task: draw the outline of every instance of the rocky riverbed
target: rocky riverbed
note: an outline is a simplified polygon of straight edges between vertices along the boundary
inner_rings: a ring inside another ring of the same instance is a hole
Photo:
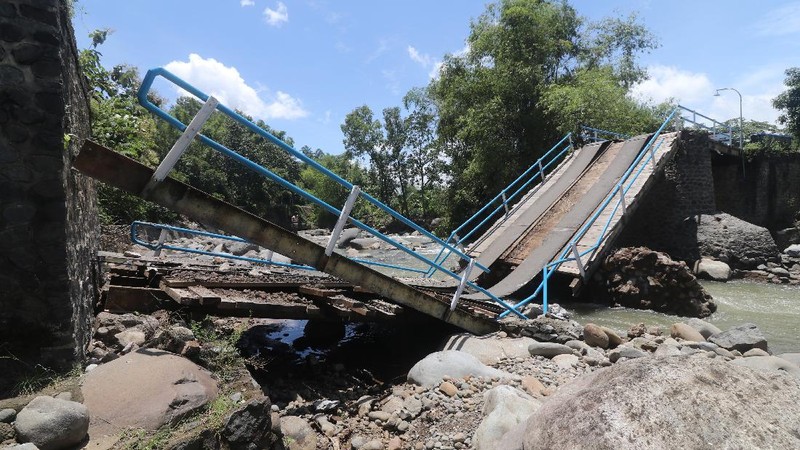
[[[306,361],[306,376],[284,377],[279,383],[258,385],[247,373],[220,364],[230,354],[224,339],[209,340],[202,328],[191,327],[170,315],[103,314],[99,315],[91,361],[75,390],[19,402],[9,411],[0,404],[4,444],[31,442],[42,448],[72,448],[79,440],[88,448],[161,448],[416,449],[574,448],[579,438],[605,443],[596,448],[662,448],[667,441],[680,447],[790,448],[800,446],[800,354],[771,355],[767,341],[755,325],[745,324],[723,331],[697,318],[675,324],[668,330],[639,323],[623,333],[591,324],[580,325],[564,318],[546,320],[564,322],[552,328],[556,335],[550,343],[500,332],[483,338],[460,333],[450,337],[444,345],[409,368],[407,379],[389,383],[375,379],[356,366]],[[251,320],[223,319],[212,325],[237,340],[242,330],[258,324]],[[570,422],[571,437],[560,440],[547,429],[563,429]],[[47,427],[47,423],[75,424],[68,440],[63,437],[63,427]],[[134,446],[159,436],[157,429],[168,430],[153,447]],[[223,411],[225,417],[209,418],[209,411]],[[570,419],[561,405],[567,405],[575,417]],[[676,426],[691,428],[675,436]],[[678,404],[679,398],[702,399]],[[249,447],[246,442],[260,442],[259,447]],[[757,413],[745,405],[759,405]],[[607,390],[596,388],[606,382]]]

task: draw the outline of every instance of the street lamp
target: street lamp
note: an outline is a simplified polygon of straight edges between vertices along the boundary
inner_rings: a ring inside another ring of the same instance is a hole
[[[742,103],[742,96],[740,92],[736,89],[732,88],[720,88],[716,90],[714,96],[720,96],[720,91],[730,90],[735,92],[738,94],[740,102],[740,115],[739,146],[743,151],[743,126]]]

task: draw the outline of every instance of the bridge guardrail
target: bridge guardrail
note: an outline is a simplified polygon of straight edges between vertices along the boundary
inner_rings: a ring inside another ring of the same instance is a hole
[[[625,195],[640,175],[647,163],[651,162],[655,166],[655,155],[660,149],[663,139],[661,135],[666,127],[675,117],[680,108],[675,108],[668,116],[657,131],[640,151],[638,156],[629,167],[603,202],[573,237],[560,254],[542,269],[542,280],[533,294],[514,305],[514,309],[518,310],[532,301],[541,294],[544,313],[547,313],[548,303],[548,280],[561,264],[570,261],[575,261],[583,277],[585,277],[585,269],[583,265],[582,258],[598,249],[604,240],[608,237],[610,225],[617,210],[622,207],[624,216],[626,206]],[[577,244],[597,221],[600,216],[613,203],[612,210],[599,237],[592,246],[581,252],[577,250]],[[507,316],[512,311],[507,311],[500,314],[500,318]],[[633,174],[634,169],[644,160],[644,164]]]
[[[546,179],[546,171],[571,149],[573,150],[572,133],[568,133],[535,162],[480,209],[451,232],[445,242],[458,246],[467,241],[474,233],[482,228],[490,219],[499,221],[489,230],[497,229],[513,212],[509,204],[517,199],[538,177],[540,183],[525,195],[532,195],[538,190]],[[434,260],[442,265],[449,257],[451,253],[443,246]],[[467,226],[474,222],[494,204],[498,205],[480,221],[461,236],[457,233],[463,232]],[[436,269],[432,267],[425,276],[430,277],[435,273]],[[498,220],[498,214],[505,210],[505,215]],[[489,235],[491,231],[486,231],[483,236]],[[511,194],[507,195],[512,190]]]
[[[336,228],[340,230],[346,221],[426,264],[430,268],[434,268],[463,283],[465,279],[442,266],[438,261],[433,261],[419,254],[350,215],[353,204],[359,198],[363,198],[402,223],[417,231],[485,272],[489,269],[479,264],[475,264],[470,257],[457,248],[439,238],[365,192],[361,192],[358,187],[340,177],[328,169],[245,118],[162,67],[147,71],[138,93],[138,101],[145,108],[178,130],[184,133],[156,170],[151,183],[159,181],[163,179],[192,140],[196,137],[199,141],[257,173],[273,181],[339,217],[335,231],[326,251],[328,256],[337,237]],[[351,192],[348,202],[340,209],[333,206],[309,193],[266,168],[246,158],[238,153],[199,133],[201,127],[213,111],[219,111],[256,134],[262,137],[342,186]],[[156,77],[162,77],[206,104],[188,126],[149,100],[148,94]],[[468,286],[484,294],[508,310],[513,309],[509,304],[472,282],[465,282]],[[523,316],[517,311],[513,311],[516,315]]]

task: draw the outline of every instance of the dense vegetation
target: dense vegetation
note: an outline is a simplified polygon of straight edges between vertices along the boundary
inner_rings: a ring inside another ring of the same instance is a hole
[[[628,134],[652,131],[660,124],[669,105],[643,104],[632,99],[628,90],[647,75],[637,64],[637,56],[658,46],[656,40],[635,16],[588,22],[567,3],[554,0],[502,0],[487,6],[486,11],[472,23],[465,53],[445,56],[439,75],[426,86],[409,90],[401,105],[384,108],[378,116],[367,104],[352,109],[341,126],[345,153],[336,156],[305,147],[301,151],[410,218],[428,225],[440,217],[438,232],[447,232],[503,188],[565,134],[577,130],[581,124]],[[136,69],[124,65],[105,70],[97,47],[108,37],[101,31],[93,33],[93,46],[82,53],[82,64],[94,93],[92,101],[94,139],[153,167],[177,138],[177,132],[151,116],[135,103],[135,92],[140,80]],[[194,142],[173,176],[285,226],[292,214],[300,214],[307,226],[330,226],[336,218],[309,205],[305,199],[241,167],[212,150]],[[343,204],[348,191],[243,127],[215,114],[202,130],[204,134],[258,162],[290,182],[298,184],[335,207]],[[104,221],[126,223],[133,219],[174,220],[171,213],[105,187],[100,191]],[[798,136],[800,69],[787,70],[789,91],[775,99],[775,106],[784,112],[780,120]],[[168,110],[186,124],[201,106],[196,100],[181,97]],[[391,220],[361,201],[355,209],[380,226],[391,226]],[[259,120],[257,124],[293,146],[292,138]],[[766,124],[748,122],[748,127],[764,130]],[[151,101],[164,104],[156,95]]]

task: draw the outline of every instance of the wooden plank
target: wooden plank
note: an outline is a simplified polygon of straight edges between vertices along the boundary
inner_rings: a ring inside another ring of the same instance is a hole
[[[189,280],[165,277],[164,280],[168,286],[172,287],[185,288],[191,286],[203,286],[209,288],[244,289],[297,288],[307,284],[307,281],[297,282],[253,282],[221,281]],[[351,284],[344,282],[322,282],[314,284],[330,289],[342,288],[346,289],[351,287]]]
[[[167,296],[159,289],[139,287],[117,286],[111,285],[108,289],[106,296],[105,310],[114,313],[134,312],[151,313],[159,308],[159,300]]]
[[[337,295],[330,298],[331,303],[336,306],[339,306],[357,314],[366,317],[371,317],[376,315],[375,311],[367,308],[365,304],[359,301],[346,297],[343,295]]]
[[[187,306],[196,305],[200,304],[200,296],[186,289],[178,288],[173,288],[168,286],[162,282],[160,285],[161,290],[165,292],[168,296],[178,303]]]
[[[303,285],[298,287],[298,293],[317,298],[324,299],[332,297],[341,294],[345,291],[338,289],[329,289],[324,287],[320,287],[315,285]]]
[[[219,304],[221,301],[221,297],[209,289],[203,286],[190,286],[186,289],[190,292],[198,296],[200,305],[207,306],[213,306]]]

